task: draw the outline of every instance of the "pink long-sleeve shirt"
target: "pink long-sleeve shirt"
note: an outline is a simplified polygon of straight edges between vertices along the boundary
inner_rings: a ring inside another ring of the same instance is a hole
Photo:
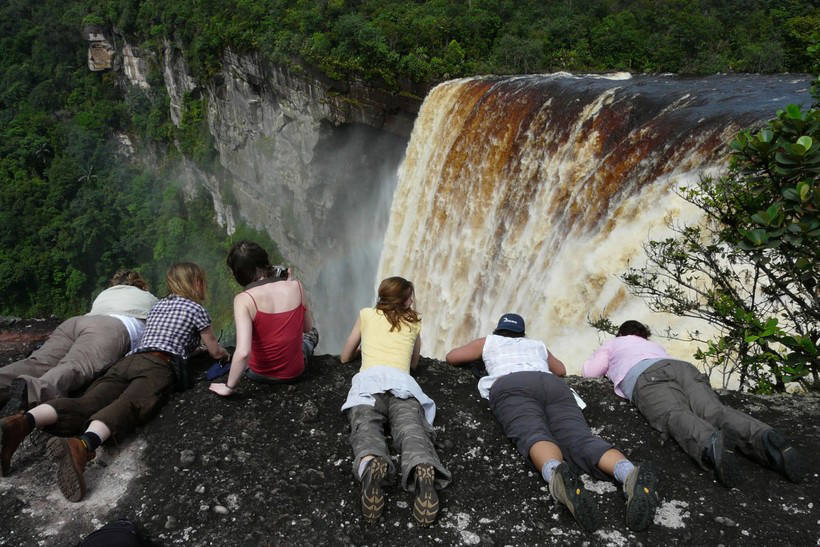
[[[599,377],[605,375],[613,382],[615,393],[619,396],[625,398],[624,394],[621,390],[619,385],[631,368],[641,361],[647,359],[670,358],[662,346],[656,343],[635,335],[629,335],[614,338],[604,343],[583,365],[582,369],[584,377]]]

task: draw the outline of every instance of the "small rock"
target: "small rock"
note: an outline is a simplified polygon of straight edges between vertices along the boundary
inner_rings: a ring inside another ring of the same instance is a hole
[[[325,474],[321,471],[315,469],[309,468],[304,472],[306,482],[311,485],[317,485],[322,484],[325,480]]]
[[[192,450],[182,450],[180,453],[180,462],[183,467],[189,467],[194,463],[196,459],[196,453]]]
[[[216,414],[210,419],[211,423],[217,423],[222,421],[223,420],[223,416],[220,414]]]
[[[199,494],[204,494],[206,490],[204,485],[200,484],[195,488],[195,492]]]
[[[167,529],[172,529],[176,527],[177,521],[175,517],[168,515],[164,527]]]
[[[301,420],[304,423],[312,423],[317,421],[319,416],[319,410],[317,406],[314,402],[309,400],[303,406]]]
[[[727,517],[719,516],[718,516],[714,518],[715,522],[724,526],[729,527],[736,527],[737,525],[733,520]]]
[[[229,513],[229,510],[225,507],[221,505],[215,505],[213,508],[214,512],[218,514],[225,515]]]
[[[237,494],[229,494],[226,498],[226,503],[229,509],[233,511],[237,510],[239,507],[238,497]]]

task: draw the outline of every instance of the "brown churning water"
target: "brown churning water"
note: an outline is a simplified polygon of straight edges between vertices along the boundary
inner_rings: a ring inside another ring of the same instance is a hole
[[[724,170],[730,138],[740,129],[767,120],[790,102],[809,103],[808,76],[719,76],[697,79],[662,77],[582,77],[560,74],[511,77],[481,77],[446,82],[431,90],[420,111],[400,172],[377,276],[401,275],[415,282],[418,308],[423,317],[423,354],[441,358],[449,348],[490,332],[501,313],[515,311],[526,318],[529,336],[543,339],[573,373],[598,343],[598,336],[586,323],[587,317],[607,313],[616,321],[632,317],[652,323],[658,331],[675,318],[652,316],[643,304],[626,294],[617,276],[629,265],[643,264],[642,243],[667,236],[666,222],[698,222],[699,212],[674,194],[675,189]],[[688,358],[692,348],[667,348]],[[699,325],[677,324],[681,329]]]

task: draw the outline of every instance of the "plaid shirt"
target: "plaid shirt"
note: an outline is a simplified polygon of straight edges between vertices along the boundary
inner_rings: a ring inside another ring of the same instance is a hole
[[[151,309],[146,320],[146,325],[140,345],[134,352],[163,351],[186,359],[200,344],[200,332],[211,325],[211,319],[208,313],[200,304],[175,294],[159,300]]]

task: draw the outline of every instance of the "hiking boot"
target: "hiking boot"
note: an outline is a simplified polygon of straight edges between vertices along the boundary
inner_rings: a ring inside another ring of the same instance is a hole
[[[85,465],[95,457],[95,452],[88,451],[83,442],[78,438],[63,438],[55,437],[50,439],[47,445],[48,454],[53,458],[57,465],[56,477],[59,489],[68,501],[77,502],[82,500],[86,491],[86,486],[84,478]]]
[[[25,438],[33,429],[23,413],[19,413],[16,415],[4,418],[0,422],[0,476],[7,476],[10,471],[10,465],[13,454]]]
[[[736,470],[736,466],[733,443],[729,440],[724,431],[716,431],[710,438],[704,450],[703,459],[706,464],[714,470],[716,480],[724,486],[728,488],[734,487],[737,481]]]
[[[631,530],[638,531],[646,529],[653,521],[656,508],[658,504],[658,498],[656,490],[658,479],[651,465],[644,464],[635,467],[628,475],[623,485],[623,490],[627,498],[626,509],[626,524]]]
[[[549,489],[554,499],[567,507],[575,519],[585,531],[592,532],[598,528],[600,519],[598,510],[590,493],[585,489],[581,480],[570,468],[566,462],[562,462],[554,471],[549,484]]]
[[[791,482],[798,483],[802,481],[805,471],[802,459],[799,454],[781,434],[772,429],[764,433],[762,441],[770,466],[774,469],[782,474]]]
[[[416,482],[415,483],[415,489],[416,493],[413,508],[413,516],[420,525],[429,525],[433,523],[437,515],[439,508],[439,502],[437,493],[435,489],[435,467],[431,464],[421,464],[416,466],[415,471]]]
[[[12,416],[20,412],[24,412],[28,410],[28,386],[24,379],[20,378],[15,378],[11,383],[7,393],[8,399],[0,412],[0,416]]]
[[[361,501],[362,513],[366,521],[370,522],[374,522],[380,518],[384,507],[385,501],[384,493],[381,486],[382,481],[387,476],[388,465],[384,458],[378,457],[374,457],[368,464],[361,478],[362,486]]]

